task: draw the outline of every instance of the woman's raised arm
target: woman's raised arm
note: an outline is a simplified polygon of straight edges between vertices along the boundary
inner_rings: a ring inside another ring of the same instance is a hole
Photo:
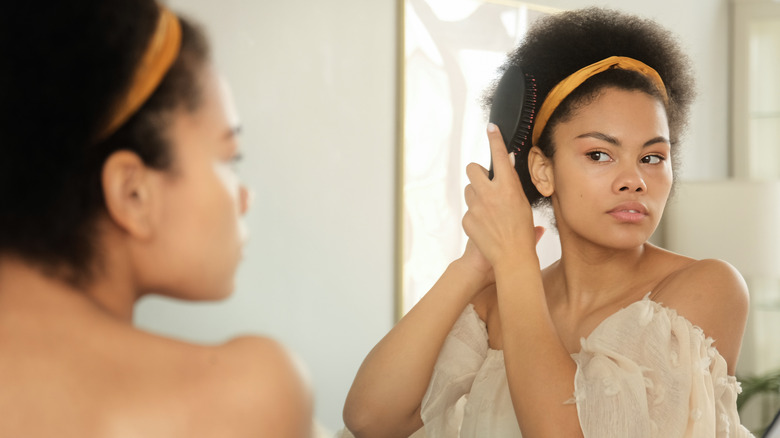
[[[514,409],[523,435],[529,437],[563,436],[570,437],[582,436],[575,405],[564,403],[573,396],[576,365],[561,342],[550,315],[545,296],[539,264],[534,245],[534,232],[532,211],[497,128],[490,124],[488,131],[495,176],[490,180],[485,169],[472,163],[467,170],[471,183],[466,190],[466,201],[469,209],[464,218],[464,230],[492,266],[495,275],[507,378]]]
[[[451,263],[429,292],[395,326],[371,351],[362,364],[348,394],[343,414],[346,427],[357,437],[408,437],[423,425],[420,413],[421,403],[427,389],[439,353],[450,330],[466,306],[479,292],[492,283],[489,266],[476,264],[479,254],[473,254],[475,248],[469,243],[463,257]]]

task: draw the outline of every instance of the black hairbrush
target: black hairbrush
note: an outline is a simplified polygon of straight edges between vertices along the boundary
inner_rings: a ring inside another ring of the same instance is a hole
[[[535,79],[530,75],[524,74],[520,67],[512,65],[503,74],[495,90],[489,116],[489,122],[498,126],[504,141],[507,151],[516,153],[515,166],[516,171],[527,165],[527,155],[531,145],[531,134],[536,108],[537,91]],[[493,178],[492,158],[488,177]]]

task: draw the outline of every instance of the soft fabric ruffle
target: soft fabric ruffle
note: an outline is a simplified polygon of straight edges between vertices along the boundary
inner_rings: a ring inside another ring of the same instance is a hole
[[[575,400],[585,437],[619,436],[648,437],[682,436],[687,437],[747,437],[752,435],[740,424],[736,408],[736,396],[741,390],[735,378],[728,375],[726,362],[713,345],[713,340],[675,311],[651,300],[647,297],[613,314],[598,326],[588,338],[582,340],[580,353],[573,355],[578,367],[575,377]]]
[[[649,295],[605,319],[589,336],[581,341],[581,351],[572,356],[576,363],[575,392],[571,402],[576,403],[584,437],[654,437],[720,438],[751,437],[750,433],[740,424],[735,399],[741,388],[735,378],[728,375],[726,363],[703,332],[677,313],[649,299]],[[413,436],[431,438],[521,437],[509,394],[502,352],[489,349],[485,324],[469,304],[453,327],[442,348],[421,407],[421,413],[425,426]]]
[[[465,400],[461,400],[471,391],[478,372],[483,365],[488,352],[486,325],[481,320],[470,304],[456,322],[446,339],[438,358],[427,390],[421,404],[421,415],[427,431],[437,431],[438,436],[457,437],[463,421]]]

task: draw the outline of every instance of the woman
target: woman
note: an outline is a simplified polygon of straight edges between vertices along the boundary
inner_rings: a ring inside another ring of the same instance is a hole
[[[469,164],[465,198],[468,208],[462,223],[469,240],[464,255],[451,264],[436,284],[368,355],[355,378],[343,412],[346,425],[357,437],[486,437],[701,437],[750,435],[739,423],[735,402],[739,388],[734,375],[748,308],[748,294],[742,278],[728,263],[714,260],[695,260],[655,247],[647,241],[659,223],[672,186],[674,160],[694,88],[686,60],[669,33],[653,22],[601,8],[562,13],[539,21],[505,63],[503,72],[522,67],[530,94],[532,126],[516,153],[508,156],[499,131],[491,124],[488,133],[495,175],[492,181],[483,167]],[[563,253],[559,261],[541,271],[534,246],[544,231],[533,226],[531,206],[547,203],[552,207]]]
[[[230,295],[243,241],[241,218],[248,206],[247,191],[239,182],[232,166],[239,156],[238,127],[225,85],[213,68],[202,31],[151,0],[94,0],[86,2],[6,3],[0,8],[2,73],[0,80],[2,156],[0,167],[0,383],[0,436],[51,437],[183,437],[310,436],[312,406],[304,383],[285,350],[272,340],[248,335],[217,346],[196,345],[146,333],[132,327],[133,306],[140,297],[152,293],[188,300],[217,300]]]

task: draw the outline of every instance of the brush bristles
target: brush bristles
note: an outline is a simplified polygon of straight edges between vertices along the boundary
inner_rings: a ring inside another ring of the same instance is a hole
[[[523,106],[520,119],[521,123],[517,129],[514,136],[511,141],[511,145],[514,149],[516,154],[526,148],[526,145],[530,146],[530,142],[537,104],[537,86],[535,78],[529,74],[525,74],[525,79],[526,85],[523,100]]]

